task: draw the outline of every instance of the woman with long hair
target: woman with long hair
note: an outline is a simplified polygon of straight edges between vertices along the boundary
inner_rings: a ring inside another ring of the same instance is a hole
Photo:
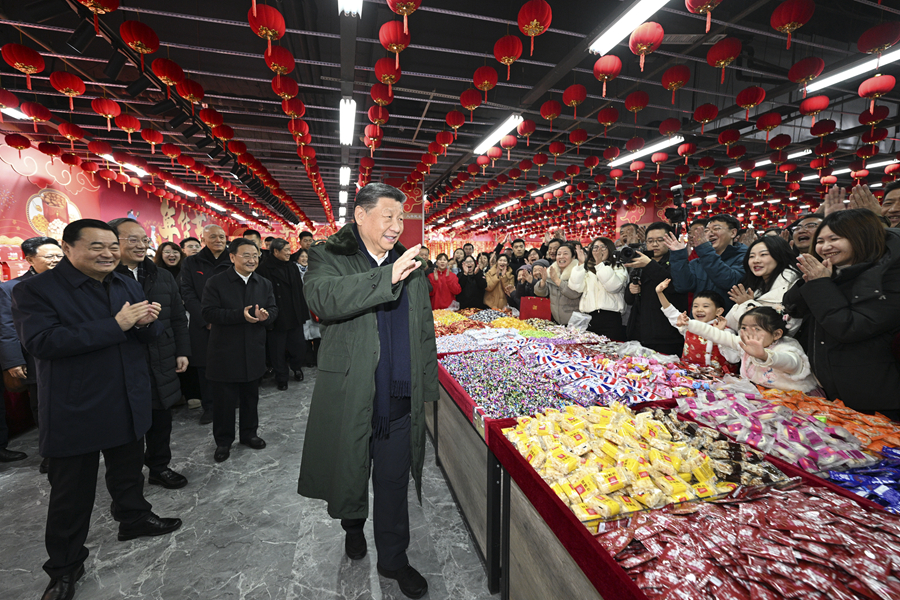
[[[592,241],[586,252],[576,247],[578,263],[573,269],[568,285],[571,290],[582,293],[579,303],[579,311],[592,316],[588,330],[599,335],[603,335],[611,339],[621,341],[625,340],[625,328],[622,322],[622,314],[625,310],[624,291],[628,278],[627,271],[616,261],[616,249],[613,241],[604,237],[598,237]]]
[[[787,241],[777,236],[765,236],[753,241],[744,257],[743,266],[745,273],[743,280],[729,291],[729,297],[735,303],[726,315],[727,326],[736,331],[741,317],[747,311],[758,306],[769,306],[780,312],[783,311],[783,297],[799,278],[800,274],[796,266],[796,256]],[[802,320],[792,318],[787,324],[787,334],[792,334],[800,327]]]
[[[452,273],[456,274],[462,271],[462,262],[466,255],[461,247],[453,251],[452,260],[449,260],[449,268]]]
[[[555,261],[549,268],[542,271],[542,278],[534,287],[535,296],[550,297],[551,313],[554,321],[561,325],[567,325],[574,311],[578,310],[582,293],[570,287],[569,283],[577,262],[575,256],[575,245],[570,242],[563,242],[556,251]]]
[[[476,262],[475,257],[470,255],[465,257],[462,262],[462,270],[456,275],[460,286],[460,291],[456,296],[460,309],[473,308],[477,308],[481,309],[485,308],[484,299],[487,284],[485,274],[476,270]]]
[[[158,267],[169,271],[177,281],[185,255],[179,245],[168,240],[160,245],[153,259],[154,264]]]
[[[495,264],[491,266],[485,275],[486,281],[486,289],[484,295],[484,302],[487,307],[496,310],[502,310],[508,307],[508,298],[515,289],[515,285],[513,275],[509,266],[509,258],[505,255],[500,255]]]
[[[461,291],[458,277],[449,270],[449,258],[445,253],[441,253],[436,256],[434,266],[434,270],[428,274],[428,279],[432,287],[430,295],[431,304],[433,310],[444,309],[448,308],[456,298]]]

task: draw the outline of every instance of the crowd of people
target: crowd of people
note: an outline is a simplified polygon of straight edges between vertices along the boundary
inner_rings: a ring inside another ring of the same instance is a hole
[[[682,223],[623,224],[616,240],[599,236],[586,245],[567,239],[564,230],[547,233],[536,249],[507,235],[491,252],[476,254],[473,243],[430,260],[428,247],[401,248],[404,193],[385,184],[368,184],[356,196],[353,222],[323,242],[303,231],[296,253],[286,239],[266,238],[251,229],[231,242],[218,224],[204,227],[201,237],[162,243],[153,254],[146,230],[136,219],[80,220],[67,225],[61,242],[42,236],[21,243],[29,272],[0,286],[0,361],[7,390],[28,390],[40,440],[41,466],[51,484],[46,534],[48,586],[42,600],[71,599],[88,553],[84,545],[94,501],[100,453],[104,456],[113,517],[119,522],[119,540],[167,534],[181,527],[181,519],[157,517],[143,495],[143,466],[149,469],[148,483],[178,490],[189,481],[171,468],[172,407],[182,402],[198,410],[200,425],[212,424],[215,462],[228,461],[234,441],[257,451],[267,447],[259,432],[259,387],[268,374],[283,391],[291,380],[304,381],[303,366],[318,365],[297,492],[328,501],[328,515],[342,521],[346,555],[355,560],[367,554],[363,527],[368,515],[368,481],[372,477],[378,572],[397,581],[405,595],[416,598],[427,592],[427,582],[409,563],[408,483],[411,475],[420,494],[424,444],[424,402],[437,399],[437,365],[432,310],[450,308],[518,309],[526,298],[545,298],[555,323],[578,325],[614,340],[635,341],[657,352],[740,375],[759,385],[839,398],[854,409],[900,420],[900,228],[900,182],[888,185],[882,205],[865,186],[828,191],[820,213],[803,215],[785,228],[756,233],[726,213]],[[5,420],[0,414],[0,462],[23,460],[26,454],[9,449]]]

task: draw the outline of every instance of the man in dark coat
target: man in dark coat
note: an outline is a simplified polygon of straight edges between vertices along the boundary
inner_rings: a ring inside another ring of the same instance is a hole
[[[259,248],[245,237],[231,241],[228,254],[234,267],[210,278],[204,289],[202,301],[203,320],[211,325],[207,352],[208,364],[206,373],[213,396],[213,433],[217,447],[213,458],[219,463],[229,459],[231,446],[235,438],[235,407],[240,407],[240,443],[254,449],[263,449],[266,444],[258,435],[258,416],[259,382],[266,370],[265,352],[266,344],[266,328],[274,322],[279,313],[270,281],[255,273],[259,260]]]
[[[207,359],[207,352],[210,324],[203,318],[201,303],[204,288],[207,282],[213,275],[227,271],[232,267],[226,251],[227,240],[224,230],[217,225],[209,225],[204,228],[202,236],[205,246],[196,255],[185,258],[179,277],[180,292],[186,309],[190,316],[189,330],[192,353],[191,362],[197,368],[203,412],[200,418],[200,424],[213,423],[213,393],[209,388],[206,375]]]
[[[374,500],[373,519],[378,571],[382,576],[397,580],[403,594],[416,599],[427,593],[427,581],[409,564],[406,552],[410,541],[407,495],[409,479],[412,473],[420,499],[425,440],[425,403],[438,398],[437,361],[432,311],[418,246],[406,250],[398,242],[403,230],[403,191],[378,183],[365,186],[355,197],[354,221],[329,238],[325,245],[312,247],[305,283],[308,306],[326,325],[318,360],[318,372],[307,425],[298,490],[304,496],[327,500],[329,516],[340,519],[346,533],[345,550],[350,559],[362,559],[367,550],[363,527],[368,514],[368,484],[371,471]]]
[[[169,468],[171,457],[170,440],[172,428],[171,408],[181,397],[181,389],[178,374],[185,371],[189,363],[190,347],[187,318],[175,279],[167,270],[161,269],[146,255],[151,241],[142,226],[135,220],[128,218],[119,218],[109,222],[119,237],[121,258],[116,271],[139,281],[147,299],[160,305],[158,321],[163,329],[162,333],[149,347],[152,399],[152,424],[145,436],[146,449],[143,463],[149,468],[149,483],[172,489],[184,487],[188,482],[184,476]]]
[[[69,224],[64,230],[62,247],[66,257],[53,269],[18,284],[13,291],[13,314],[20,341],[35,359],[39,394],[41,455],[51,458],[48,477],[51,485],[45,540],[49,558],[43,568],[52,578],[42,600],[71,599],[75,583],[83,574],[88,551],[85,545],[96,491],[100,452],[105,457],[107,489],[112,497],[112,517],[119,522],[119,541],[169,533],[182,525],[179,519],[162,519],[151,512],[151,505],[143,498],[143,437],[151,423],[150,377],[146,347],[162,332],[157,320],[160,306],[146,301],[138,282],[114,272],[119,259],[119,242],[111,227],[101,221],[86,218]]]
[[[23,347],[16,332],[12,313],[12,291],[17,284],[55,267],[63,257],[62,251],[56,239],[45,237],[33,237],[25,240],[21,245],[24,257],[31,266],[28,271],[18,278],[0,284],[0,367],[12,377],[21,380],[28,390],[30,406],[35,424],[39,426],[38,396],[34,363],[34,359]],[[0,401],[0,462],[10,462],[26,459],[27,455],[23,452],[11,451],[7,449],[8,439],[8,431],[5,418],[5,405]],[[41,462],[40,471],[46,474],[48,463],[46,458]]]
[[[305,359],[305,343],[303,325],[309,318],[309,309],[304,298],[303,279],[294,262],[290,261],[290,244],[285,239],[274,239],[270,245],[270,259],[256,271],[271,282],[278,311],[278,315],[267,335],[267,350],[274,369],[278,390],[288,390],[289,365],[297,381],[303,381],[302,365]],[[286,358],[290,355],[290,365]]]

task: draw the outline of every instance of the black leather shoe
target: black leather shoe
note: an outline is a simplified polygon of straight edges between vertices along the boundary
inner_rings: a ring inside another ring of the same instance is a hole
[[[27,458],[27,454],[22,452],[14,451],[9,450],[5,448],[0,448],[0,462],[12,462],[19,461],[23,460]]]
[[[148,517],[138,523],[131,525],[119,525],[118,541],[126,541],[141,537],[149,537],[163,535],[170,533],[181,527],[182,521],[177,518],[162,518],[152,513]]]
[[[62,577],[52,578],[50,583],[42,596],[41,600],[71,600],[75,594],[75,583],[84,575],[85,570],[82,564],[74,573]]]
[[[188,481],[185,477],[177,473],[170,469],[167,469],[158,473],[151,472],[148,479],[150,484],[159,485],[169,489],[178,489],[187,485]]]
[[[258,437],[252,437],[240,441],[241,444],[249,447],[253,449],[262,449],[266,447],[266,442]]]
[[[49,471],[49,457],[44,457],[39,467],[39,472],[42,474],[47,474]]]
[[[278,383],[276,388],[280,391],[285,391],[288,389],[288,385],[287,381],[282,383]]]
[[[345,551],[348,557],[353,560],[358,560],[364,558],[367,552],[367,545],[364,533],[362,532],[347,532],[345,538]]]
[[[214,454],[214,460],[217,462],[223,462],[230,457],[230,446],[218,446]]]
[[[295,371],[294,372],[294,377],[295,381],[304,381],[304,374],[302,370],[303,369],[299,369]]]
[[[270,379],[274,377],[275,373],[274,368],[268,368],[264,374],[262,379]]]
[[[204,425],[212,423],[213,419],[213,413],[212,409],[205,409],[202,414],[199,420],[199,424]]]
[[[389,579],[393,579],[398,582],[401,592],[406,596],[410,598],[416,599],[420,598],[426,594],[428,590],[427,582],[421,574],[409,565],[394,571],[384,569],[378,564],[377,569],[380,575]]]

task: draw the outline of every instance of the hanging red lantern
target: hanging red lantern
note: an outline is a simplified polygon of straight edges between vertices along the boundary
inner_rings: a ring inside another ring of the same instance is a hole
[[[676,65],[666,70],[662,77],[661,83],[663,87],[672,92],[672,104],[674,104],[675,98],[675,91],[681,88],[690,80],[691,74],[690,69],[684,65]]]
[[[177,85],[183,81],[185,76],[183,70],[178,64],[171,60],[163,58],[156,58],[151,65],[151,69],[156,76],[167,86],[167,98],[170,98],[170,86]]]
[[[626,150],[630,152],[636,152],[642,149],[645,145],[645,141],[642,137],[636,136],[628,140],[625,145]]]
[[[305,114],[305,104],[298,98],[293,98],[289,99],[282,100],[282,108],[285,114],[293,119],[302,118]]]
[[[799,112],[804,115],[812,117],[812,125],[815,125],[816,115],[829,107],[829,97],[821,95],[807,98],[800,103]]]
[[[144,72],[144,55],[156,52],[159,48],[159,38],[153,29],[143,23],[137,21],[127,20],[122,22],[119,28],[120,35],[125,43],[134,51],[141,55],[141,72]]]
[[[460,102],[463,108],[470,111],[470,122],[472,121],[474,109],[478,108],[482,104],[481,94],[473,88],[470,88],[461,93],[460,98]]]
[[[83,139],[85,134],[82,128],[75,124],[67,122],[61,122],[58,128],[58,131],[62,136],[70,141],[70,148],[74,153],[74,141]]]
[[[410,43],[410,35],[404,32],[402,23],[398,21],[388,21],[382,25],[379,31],[379,40],[381,44],[387,51],[395,54],[395,64],[399,69],[399,53],[408,47]]]
[[[181,151],[179,147],[173,144],[167,143],[161,144],[161,152],[166,156],[170,158],[173,169],[174,167],[174,163],[175,159],[179,158],[181,154]]]
[[[309,125],[301,119],[297,118],[291,120],[288,125],[288,129],[298,146],[299,145],[304,145],[312,142],[309,133]]]
[[[659,173],[660,165],[665,162],[668,158],[668,154],[663,152],[657,152],[652,154],[651,158],[651,162],[657,165],[656,173]]]
[[[586,100],[587,92],[585,87],[580,84],[573,84],[564,91],[563,98],[563,103],[568,106],[573,107],[574,111],[574,118],[577,119],[577,106],[584,102]]]
[[[685,161],[684,165],[687,165],[688,158],[695,153],[697,149],[696,144],[692,143],[684,143],[679,145],[677,151],[679,155],[684,157]]]
[[[777,151],[781,151],[791,143],[791,137],[786,134],[779,134],[772,137],[771,138],[768,143],[769,147]],[[775,160],[771,160],[774,164],[778,164]]]
[[[121,114],[115,118],[116,126],[118,127],[127,133],[128,141],[129,145],[131,142],[131,134],[140,130],[140,121],[136,118],[127,114]]]
[[[660,123],[659,129],[659,133],[667,137],[670,137],[681,130],[681,123],[679,119],[675,118],[667,118]]]
[[[267,40],[267,53],[272,50],[272,40],[277,40],[284,36],[286,30],[284,16],[276,9],[267,5],[262,5],[248,11],[248,22],[253,32],[261,38]]]
[[[730,159],[734,160],[738,160],[746,154],[746,148],[742,145],[737,144],[733,144],[727,148],[726,154]]]
[[[488,148],[486,153],[488,157],[491,160],[492,168],[497,160],[502,157],[502,149],[495,146],[491,146],[493,147]]]
[[[370,91],[370,96],[375,103],[382,106],[389,105],[393,100],[392,90],[386,85],[379,83],[374,83]],[[480,101],[480,95],[477,94]]]
[[[388,58],[380,58],[376,63],[374,69],[376,77],[380,82],[387,85],[390,93],[392,93],[392,85],[397,82],[398,82],[402,74],[401,70],[395,65],[395,61],[392,61]]]
[[[694,14],[706,14],[706,27],[705,32],[709,33],[711,25],[711,12],[719,5],[722,0],[685,0],[685,4],[688,11]]]
[[[79,3],[83,5],[94,14],[94,18],[95,32],[96,36],[100,36],[99,28],[98,15],[104,15],[119,9],[119,0],[78,0]]]
[[[51,85],[57,91],[69,97],[70,111],[73,111],[73,98],[81,95],[85,93],[86,89],[85,85],[82,79],[75,75],[64,71],[58,71],[51,74],[49,78]]]
[[[815,57],[807,57],[794,64],[789,71],[788,76],[789,80],[795,83],[803,85],[803,97],[806,98],[806,92],[807,84],[820,75],[824,69],[825,63],[821,58]]]
[[[520,31],[525,35],[531,38],[531,47],[530,56],[533,56],[534,44],[534,37],[542,34],[549,29],[552,19],[552,11],[550,5],[544,0],[528,0],[520,9],[517,20]]]
[[[219,140],[226,141],[226,142],[234,137],[234,131],[230,126],[226,125],[221,125],[216,127],[212,128],[211,133],[213,137]]]
[[[884,128],[878,128],[864,133],[861,137],[862,144],[877,144],[886,139],[888,134],[888,130]]]
[[[761,131],[766,131],[766,141],[768,142],[770,132],[781,124],[782,118],[780,113],[772,111],[773,112],[766,113],[760,116],[756,119],[756,127]]]
[[[163,139],[163,135],[157,130],[148,127],[141,130],[141,136],[144,141],[151,145],[151,154],[155,154],[155,146],[162,143]]]
[[[507,154],[508,160],[511,160],[511,149],[515,147],[517,143],[517,137],[514,135],[506,135],[501,138],[500,143],[501,147],[507,150]]]
[[[446,154],[446,150],[453,142],[453,137],[450,133],[445,131],[441,131],[436,134],[435,139],[438,144],[442,147],[444,154]]]
[[[569,139],[572,144],[576,146],[576,153],[580,155],[580,146],[587,141],[588,137],[587,131],[581,128],[577,128],[579,129],[572,130],[569,135]]]
[[[520,58],[523,50],[521,41],[516,35],[508,35],[498,39],[494,46],[494,55],[497,61],[507,66],[507,82],[510,78],[510,65]]]
[[[553,132],[553,120],[561,115],[562,105],[557,101],[552,99],[543,103],[540,110],[540,113],[542,117],[550,122],[550,131]]]
[[[740,138],[740,131],[735,129],[726,129],[719,134],[718,139],[719,143],[728,147],[737,142]]]
[[[566,147],[564,143],[559,141],[553,141],[548,146],[548,151],[554,158],[554,165],[556,165],[556,160],[558,156],[564,154],[566,151]]]
[[[598,59],[595,64],[593,70],[594,75],[597,80],[602,82],[603,86],[602,97],[606,97],[607,82],[615,79],[620,74],[622,67],[622,62],[617,56],[609,54]]]
[[[528,119],[524,119],[517,127],[517,134],[526,138],[526,146],[530,146],[530,137],[536,130],[536,125],[533,120]]]
[[[295,67],[295,60],[293,56],[288,50],[281,46],[273,46],[264,56],[266,64],[272,71],[276,73],[276,79],[280,81],[280,77],[293,71]]]
[[[54,163],[54,159],[62,155],[62,151],[60,147],[55,144],[47,142],[43,142],[38,144],[37,149],[40,152],[50,157],[52,166]]]
[[[92,101],[91,105],[94,112],[107,120],[108,131],[111,131],[111,120],[121,114],[121,109],[115,101],[105,98],[97,98]]]
[[[201,85],[195,81],[190,79],[185,79],[176,85],[176,90],[179,96],[191,103],[192,115],[193,117],[195,108],[193,104],[200,103],[205,95],[205,91]]]
[[[71,168],[74,166],[81,166],[83,160],[78,156],[71,153],[65,153],[61,155],[61,159],[63,163],[69,166],[69,171],[71,175]]]
[[[693,114],[693,119],[696,121],[701,123],[701,134],[705,133],[705,124],[706,124],[714,120],[718,115],[718,108],[712,104],[703,104],[696,108]]]
[[[811,135],[818,137],[823,137],[832,133],[836,130],[836,122],[830,119],[824,119],[826,120],[821,120],[810,128]]]
[[[771,26],[778,31],[787,34],[787,49],[790,49],[792,33],[807,23],[811,18],[815,10],[815,3],[811,0],[784,0],[773,12],[770,19]]]
[[[487,91],[494,88],[498,81],[498,76],[496,70],[493,68],[488,66],[484,66],[477,69],[476,70],[473,77],[473,83],[477,89],[484,91],[484,101],[488,102]]]
[[[458,133],[458,129],[465,123],[464,114],[458,111],[454,110],[447,113],[445,120],[447,125],[454,130],[454,138],[456,138]]]
[[[287,77],[283,78],[277,76],[272,78],[272,89],[274,93],[283,99],[288,99],[296,97],[299,92],[299,85],[292,79]]]
[[[233,140],[228,142],[227,146],[228,150],[237,156],[241,156],[247,152],[247,147],[245,143],[237,140]]]
[[[368,112],[368,116],[371,122],[377,126],[380,127],[388,121],[389,117],[389,113],[387,109],[376,105],[369,108]]]
[[[223,117],[215,108],[206,108],[201,110],[197,113],[200,120],[209,127],[215,127],[221,125],[224,121]]]
[[[661,25],[652,21],[648,21],[635,28],[629,39],[629,49],[636,55],[640,55],[640,63],[641,73],[643,70],[646,56],[658,49],[662,42],[664,37],[664,31]]]
[[[612,107],[608,107],[598,111],[598,122],[604,126],[604,136],[607,137],[608,126],[609,126],[618,121],[619,115],[618,110]]]
[[[7,134],[4,139],[6,144],[11,147],[17,149],[19,158],[21,159],[21,151],[31,147],[31,141],[26,137],[20,134]]]
[[[758,106],[764,101],[766,95],[764,89],[758,86],[751,86],[741,91],[736,97],[736,103],[742,108],[746,109],[745,120],[749,121],[749,110]]]
[[[885,75],[880,73],[862,82],[858,88],[858,92],[861,97],[870,99],[870,112],[874,111],[875,103],[876,99],[890,92],[895,87],[895,78],[890,75]]]
[[[722,68],[721,83],[724,83],[725,73],[725,68],[729,65],[740,55],[742,48],[742,44],[737,38],[731,37],[727,37],[714,44],[707,53],[707,63],[713,68]]]
[[[28,91],[32,89],[31,82],[31,75],[44,71],[45,66],[44,61],[40,53],[24,45],[13,43],[7,43],[0,48],[0,53],[5,62],[10,66],[26,75],[26,83]]]
[[[637,113],[645,108],[649,102],[649,97],[647,93],[641,90],[638,90],[628,95],[625,100],[625,106],[627,110],[634,113],[635,125],[636,121]]]
[[[877,54],[879,59],[877,65],[879,67],[881,54],[888,49],[900,42],[900,23],[896,22],[885,22],[864,32],[860,37],[857,45],[860,52],[871,54]]]
[[[591,175],[593,175],[592,170],[599,165],[599,158],[595,156],[587,156],[584,161],[584,166],[589,169]]]

